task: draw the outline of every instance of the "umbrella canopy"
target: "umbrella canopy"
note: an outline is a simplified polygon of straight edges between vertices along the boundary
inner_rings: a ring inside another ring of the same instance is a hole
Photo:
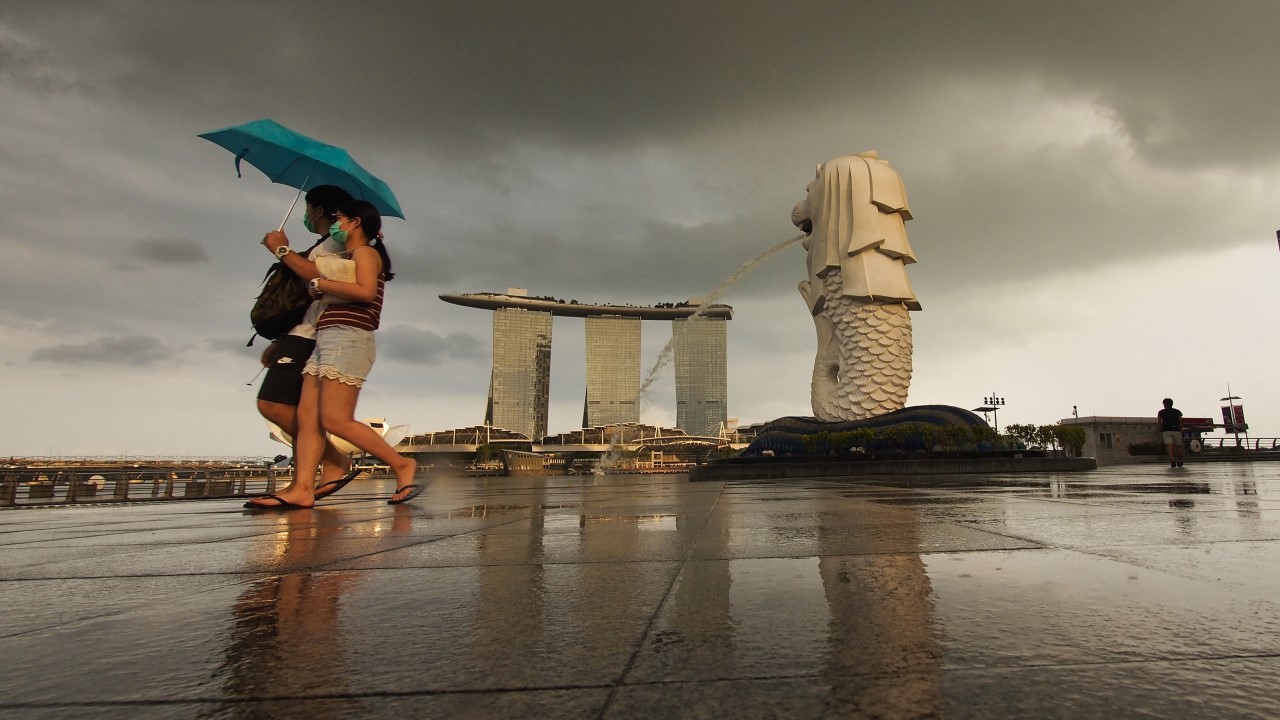
[[[397,199],[387,184],[364,169],[343,149],[323,143],[288,129],[269,119],[264,119],[198,135],[234,153],[238,177],[242,160],[259,169],[274,182],[305,191],[320,185],[330,184],[343,188],[356,198],[371,202],[382,215],[405,218]]]

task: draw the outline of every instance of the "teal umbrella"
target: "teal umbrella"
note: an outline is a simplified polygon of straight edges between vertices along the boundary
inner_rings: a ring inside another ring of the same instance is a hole
[[[303,192],[320,185],[330,184],[343,188],[356,198],[371,202],[382,215],[405,218],[397,199],[387,184],[364,169],[343,149],[320,142],[284,127],[268,118],[198,135],[234,153],[237,175],[241,177],[241,161],[245,161],[261,171],[274,182],[298,189],[298,194],[281,224],[288,219]]]

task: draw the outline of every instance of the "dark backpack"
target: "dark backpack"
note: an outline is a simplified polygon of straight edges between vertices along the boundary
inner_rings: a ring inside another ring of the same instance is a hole
[[[250,312],[250,320],[256,335],[271,340],[278,339],[302,321],[312,300],[309,295],[307,283],[282,261],[278,261],[269,268],[263,279],[263,288]],[[306,254],[324,241],[322,237]],[[252,346],[254,337],[252,336],[246,346]]]

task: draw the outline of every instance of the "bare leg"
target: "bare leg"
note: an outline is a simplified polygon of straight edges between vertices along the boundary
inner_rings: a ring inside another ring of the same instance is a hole
[[[262,416],[279,427],[295,439],[298,434],[298,407],[281,403],[258,400],[258,408]],[[338,479],[349,471],[351,466],[350,458],[326,439],[323,454],[323,463],[321,467],[321,483]]]
[[[292,436],[296,434],[297,414],[297,406],[267,401],[259,399],[257,403],[260,414],[267,420],[284,430]]]
[[[353,445],[374,456],[389,466],[396,474],[398,491],[392,498],[397,499],[408,492],[398,490],[414,483],[417,465],[416,461],[399,454],[372,428],[356,420],[354,416],[360,389],[330,378],[319,378],[319,416],[322,429],[342,438]]]
[[[304,375],[302,392],[296,415],[297,431],[294,435],[295,465],[293,483],[275,495],[291,504],[306,507],[314,506],[314,490],[316,470],[325,452],[324,447],[327,442],[320,428],[318,404],[319,400],[319,379],[312,375]],[[251,504],[261,504],[265,507],[275,505],[272,501],[257,503],[251,500]]]

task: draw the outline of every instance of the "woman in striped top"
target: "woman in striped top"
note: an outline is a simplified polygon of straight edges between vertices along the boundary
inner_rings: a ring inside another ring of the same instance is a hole
[[[381,217],[373,205],[362,200],[339,207],[330,230],[332,240],[344,245],[355,266],[355,283],[323,278],[310,280],[312,296],[325,295],[327,304],[316,323],[316,346],[304,369],[304,383],[298,407],[298,435],[295,441],[295,475],[293,483],[271,500],[270,496],[252,504],[263,509],[305,507],[314,505],[314,477],[323,452],[326,432],[341,438],[387,464],[397,475],[397,489],[388,504],[404,503],[421,493],[424,486],[415,484],[416,462],[397,453],[377,432],[354,418],[358,395],[377,354],[373,333],[379,326],[385,282],[392,279],[391,262],[381,235]]]

